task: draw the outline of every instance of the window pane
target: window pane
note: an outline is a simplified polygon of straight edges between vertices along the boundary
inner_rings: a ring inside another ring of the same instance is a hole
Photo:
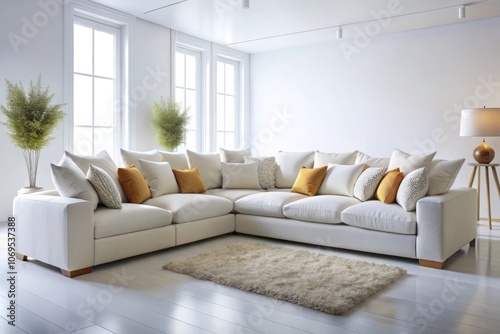
[[[94,83],[95,87],[94,96],[94,108],[95,112],[94,117],[95,118],[94,123],[95,126],[114,126],[114,81],[109,79],[94,78]]]
[[[94,32],[94,45],[95,49],[94,60],[95,64],[94,71],[94,75],[107,77],[110,78],[114,78],[115,66],[115,53],[114,55],[115,45],[114,36],[111,34],[96,30]]]
[[[178,52],[176,53],[175,66],[175,85],[178,87],[185,87],[184,68],[185,70],[185,57],[183,53]]]
[[[73,114],[74,120],[74,125],[86,125],[91,126],[93,118],[93,111],[92,102],[93,98],[92,81],[92,77],[75,74],[74,77],[74,90],[73,94],[74,102]]]
[[[225,66],[225,93],[227,94],[234,95],[235,93],[235,78],[234,76],[235,66],[231,64],[226,63]]]
[[[217,64],[217,78],[216,76],[217,84],[217,93],[224,93],[224,78],[225,80],[224,71],[224,63],[220,61],[218,61]]]
[[[223,148],[227,148],[225,147],[224,138],[224,132],[217,131],[217,143],[216,147]]]
[[[197,150],[196,139],[196,131],[188,131],[186,135],[186,143],[185,145],[186,149],[193,150]]]
[[[188,127],[192,129],[196,129],[197,119],[196,115],[197,105],[196,92],[193,90],[186,90],[186,108],[190,108],[188,112],[191,117],[189,123]]]
[[[79,73],[92,74],[92,54],[93,50],[92,43],[92,29],[80,25],[74,24],[74,71]]]
[[[235,149],[235,138],[234,133],[230,132],[226,132],[225,135],[224,147],[228,149]]]
[[[185,104],[185,90],[182,88],[176,88],[175,93],[175,101],[176,103],[180,103],[184,108]]]
[[[114,152],[114,130],[111,128],[95,128],[94,133],[94,152],[97,153],[103,151],[101,150],[105,150],[108,152]]]
[[[196,89],[196,58],[192,55],[186,55],[186,84],[186,88]]]
[[[225,99],[225,125],[224,130],[229,131],[234,131],[235,129],[235,104],[234,106],[235,101],[234,97],[230,96],[226,96]]]
[[[81,155],[93,155],[92,145],[92,128],[74,127],[74,153]]]
[[[222,131],[224,130],[225,118],[224,97],[225,96],[221,94],[217,94],[217,127],[216,131]]]

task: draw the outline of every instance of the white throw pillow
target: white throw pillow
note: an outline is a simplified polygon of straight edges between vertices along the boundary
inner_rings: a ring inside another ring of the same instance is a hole
[[[428,191],[429,181],[426,167],[422,167],[409,173],[409,174],[404,177],[399,187],[396,198],[397,203],[401,205],[405,211],[413,211],[416,209],[416,205],[417,201],[424,197]]]
[[[312,168],[314,161],[314,151],[304,152],[289,152],[279,151],[276,156],[276,161],[277,165],[276,172],[276,188],[291,188],[293,185],[302,166],[304,166],[307,168]]]
[[[383,167],[387,168],[388,167],[390,162],[390,158],[382,158],[372,157],[358,150],[356,159],[355,164],[363,163],[371,167]]]
[[[234,188],[243,189],[260,189],[260,186],[258,176],[258,163],[229,163],[221,162],[221,168],[223,180],[223,188],[230,189]]]
[[[180,170],[189,169],[189,164],[187,159],[187,155],[184,153],[180,153],[163,151],[159,151],[160,154],[163,162],[168,162],[170,165],[172,169],[178,169]]]
[[[422,154],[412,155],[408,153],[402,151],[398,149],[395,149],[392,154],[388,168],[388,170],[392,170],[398,168],[405,176],[412,171],[424,167],[429,169],[432,160],[436,153],[437,152],[433,152],[426,154]]]
[[[99,202],[99,198],[95,190],[82,171],[70,158],[63,158],[59,165],[51,164],[51,177],[57,191],[63,197],[77,198],[86,200],[92,203],[94,210],[96,209]]]
[[[244,163],[244,158],[245,156],[249,156],[251,155],[251,151],[250,147],[247,147],[247,148],[231,150],[222,148],[219,148],[221,159],[222,162],[233,163]]]
[[[328,169],[324,179],[317,193],[319,195],[330,195],[353,196],[354,188],[356,181],[362,172],[365,165],[364,164],[350,165],[340,165],[328,163]]]
[[[142,171],[140,165],[139,160],[144,160],[149,161],[160,162],[162,161],[161,156],[158,150],[154,149],[149,151],[133,151],[124,149],[120,149],[122,161],[123,166],[127,168],[131,167],[133,165],[137,167],[142,174]]]
[[[168,162],[155,162],[143,160],[139,160],[139,162],[143,172],[143,175],[147,182],[152,196],[154,198],[162,195],[174,193],[179,193],[180,191],[179,187],[174,174],[170,165]]]
[[[452,186],[465,160],[466,159],[461,159],[453,160],[449,160],[437,159],[432,161],[430,167],[428,171],[429,183],[429,188],[426,195],[440,195],[446,193]]]
[[[94,188],[99,198],[100,202],[104,205],[109,208],[116,209],[122,209],[121,198],[118,190],[112,179],[107,172],[102,169],[91,164],[87,173],[87,178]]]
[[[252,163],[254,162],[258,164],[258,176],[260,187],[263,189],[275,188],[276,168],[276,164],[275,157],[258,157],[244,156],[244,163]]]
[[[220,155],[218,152],[214,153],[197,153],[186,149],[186,153],[188,160],[190,170],[191,168],[197,167],[199,171],[201,178],[206,189],[221,188],[222,186],[222,181],[221,166]]]
[[[350,152],[344,153],[328,153],[317,151],[315,151],[314,163],[313,167],[315,168],[323,166],[328,166],[329,163],[337,164],[350,165],[354,164],[357,155],[357,151]]]
[[[71,159],[82,171],[86,175],[91,164],[100,168],[107,172],[110,176],[115,184],[120,194],[121,200],[123,204],[128,201],[125,193],[123,189],[119,180],[117,172],[118,168],[112,159],[107,152],[104,150],[93,156],[85,156],[73,154],[69,152],[65,151],[63,159],[66,157]]]
[[[374,196],[376,190],[380,182],[384,176],[387,170],[387,167],[370,167],[363,171],[356,181],[354,188],[353,195],[361,201],[366,201],[370,199]]]

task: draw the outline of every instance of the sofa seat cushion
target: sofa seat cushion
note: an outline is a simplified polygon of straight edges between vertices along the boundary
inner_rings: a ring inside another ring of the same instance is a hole
[[[172,221],[174,223],[182,223],[221,216],[230,213],[233,208],[233,202],[227,199],[222,197],[204,194],[168,194],[147,200],[143,204],[157,207],[171,211],[173,216]]]
[[[263,216],[276,217],[285,217],[283,214],[283,207],[289,203],[309,197],[306,195],[295,193],[289,192],[266,192],[250,195],[237,200],[234,204],[235,211],[239,213]]]
[[[229,189],[215,188],[213,189],[209,189],[205,194],[223,197],[233,202],[234,202],[239,199],[246,196],[260,193],[265,192],[265,190],[259,189]]]
[[[285,217],[300,220],[314,222],[333,224],[341,223],[341,214],[344,209],[356,204],[361,203],[358,199],[351,197],[332,195],[320,195],[317,196],[301,199],[288,204],[283,207],[283,213]]]
[[[389,204],[385,204],[379,201],[372,200],[348,207],[342,212],[341,217],[342,222],[349,225],[363,228],[388,232],[413,235],[416,234],[416,216],[415,212],[407,212],[399,205],[395,203]]]
[[[122,203],[122,208],[117,210],[99,206],[94,213],[94,238],[99,239],[123,234],[136,232],[166,226],[172,223],[172,215],[170,211],[154,207],[136,204],[126,203]]]

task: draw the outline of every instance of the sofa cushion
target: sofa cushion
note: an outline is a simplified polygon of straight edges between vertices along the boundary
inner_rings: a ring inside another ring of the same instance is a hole
[[[143,172],[139,160],[144,160],[148,161],[161,162],[161,156],[157,149],[155,149],[148,151],[133,151],[124,149],[120,149],[121,156],[122,160],[123,167],[129,167],[133,165],[141,171],[141,173]]]
[[[244,163],[254,163],[254,162],[258,164],[258,176],[260,187],[264,189],[274,188],[276,183],[276,169],[277,165],[276,164],[275,157],[258,157],[244,156]]]
[[[206,194],[210,195],[219,196],[230,200],[233,202],[243,197],[251,195],[260,193],[265,192],[264,190],[260,189],[226,189],[217,188],[213,189],[207,190]]]
[[[233,202],[227,199],[222,197],[203,194],[169,194],[150,199],[142,203],[171,211],[173,216],[172,218],[172,222],[177,223],[182,223],[221,216],[230,213],[233,209]]]
[[[366,201],[370,199],[374,196],[376,190],[380,182],[384,176],[387,170],[385,167],[369,167],[361,173],[356,182],[354,188],[353,193],[354,197],[355,197],[361,201]]]
[[[199,153],[188,150],[186,150],[186,153],[190,169],[197,167],[199,171],[201,178],[206,189],[218,188],[222,188],[222,183],[221,164],[220,155],[218,152],[214,153]]]
[[[341,218],[342,222],[349,225],[367,229],[404,234],[416,234],[416,216],[415,212],[406,212],[399,204],[385,204],[379,201],[373,200],[347,207],[341,214]]]
[[[392,170],[398,167],[402,173],[406,175],[412,171],[420,168],[425,167],[429,169],[432,160],[436,153],[436,152],[425,154],[415,154],[413,155],[402,151],[396,148],[393,152],[389,163],[388,170]]]
[[[123,234],[130,233],[169,225],[172,221],[172,215],[169,211],[155,207],[128,203],[124,203],[121,210],[115,210],[103,207],[99,207],[94,213],[94,238],[97,239]]]
[[[141,203],[151,197],[150,191],[145,179],[139,170],[133,165],[129,168],[118,168],[118,174],[120,182],[126,194],[127,198],[130,203]]]
[[[180,192],[180,189],[174,174],[170,165],[168,162],[155,162],[143,160],[139,160],[141,167],[142,172],[150,189],[152,197],[157,197],[166,194],[172,193],[176,193]]]
[[[300,193],[311,196],[314,196],[317,192],[322,183],[324,178],[327,171],[327,166],[325,166],[314,168],[307,168],[303,166],[300,170],[291,190],[291,192]]]
[[[87,173],[87,180],[91,183],[95,190],[98,195],[100,202],[104,205],[109,208],[118,209],[122,209],[121,200],[119,192],[116,186],[110,176],[102,169],[91,164]]]
[[[220,155],[221,159],[222,162],[233,163],[244,163],[244,158],[245,156],[249,156],[251,155],[251,151],[250,147],[246,147],[248,148],[230,150],[230,149],[219,148]]]
[[[231,189],[237,188],[244,189],[259,189],[260,185],[258,177],[258,163],[231,163],[221,162],[221,169],[223,180],[222,188]]]
[[[400,204],[405,211],[412,211],[416,210],[416,202],[426,195],[428,189],[429,183],[427,171],[426,167],[423,167],[411,172],[403,178],[397,193],[396,200],[398,204]]]
[[[279,190],[274,192],[265,192],[247,196],[237,200],[234,204],[235,211],[239,213],[273,217],[285,217],[283,213],[283,207],[287,204],[300,199],[307,198],[307,195],[293,193],[286,191],[280,192]]]
[[[348,196],[352,197],[356,181],[362,172],[365,166],[364,164],[350,165],[343,165],[329,164],[328,169],[324,178],[323,182],[318,190],[318,195],[335,195]]]
[[[375,195],[376,198],[385,204],[394,203],[396,199],[398,189],[404,176],[403,172],[400,172],[399,167],[395,169],[387,172],[380,182],[377,188]]]
[[[159,152],[161,156],[163,162],[169,162],[169,163],[173,169],[177,169],[181,170],[185,169],[189,169],[189,165],[186,154],[185,153],[181,153],[162,151],[160,150]]]
[[[301,199],[285,205],[283,208],[283,214],[288,218],[313,222],[333,224],[341,223],[341,215],[342,211],[350,206],[360,203],[360,201],[355,198],[351,197],[331,195],[320,195],[317,196]]]
[[[447,160],[437,159],[432,161],[428,171],[429,183],[429,187],[426,195],[440,195],[446,193],[452,186],[465,160],[466,159],[462,159],[452,160]]]
[[[276,161],[277,165],[276,172],[276,187],[281,188],[291,188],[296,180],[298,174],[301,167],[304,166],[307,168],[312,168],[314,161],[314,151],[306,152],[289,152],[279,151],[276,156]]]
[[[372,157],[360,151],[357,151],[357,156],[354,164],[358,164],[363,163],[370,166],[371,167],[383,167],[387,168],[389,166],[390,158],[386,158]]]
[[[202,193],[206,192],[206,189],[201,178],[197,167],[190,169],[182,170],[172,169],[173,173],[182,193]]]
[[[339,164],[346,165],[351,165],[355,162],[357,155],[357,151],[350,152],[344,153],[330,153],[315,151],[314,162],[314,168],[324,166],[328,166],[329,163]]]

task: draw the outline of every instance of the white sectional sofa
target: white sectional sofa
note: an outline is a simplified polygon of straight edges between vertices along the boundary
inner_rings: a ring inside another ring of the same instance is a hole
[[[450,188],[463,162],[438,160],[430,164],[433,156],[426,163],[429,184],[423,197],[417,200],[415,209],[410,210],[397,202],[388,204],[376,199],[334,194],[350,191],[360,179],[360,174],[348,182],[337,178],[331,183],[335,165],[330,166],[319,191],[315,196],[290,191],[302,165],[312,168],[333,162],[341,166],[353,166],[360,163],[377,168],[396,163],[394,157],[377,159],[356,151],[344,154],[313,152],[279,152],[276,156],[256,160],[275,167],[274,175],[259,164],[253,165],[248,150],[221,150],[222,163],[219,154],[200,154],[188,151],[185,155],[155,151],[135,152],[122,150],[123,165],[140,164],[152,197],[139,204],[128,203],[115,174],[111,178],[119,189],[120,210],[102,206],[102,195],[99,205],[88,198],[88,188],[73,191],[72,196],[62,196],[55,190],[15,197],[13,204],[18,236],[17,250],[19,259],[27,260],[28,256],[61,269],[64,275],[71,277],[91,272],[93,266],[120,259],[233,232],[333,247],[418,259],[421,265],[442,269],[447,258],[467,244],[474,246],[476,235],[477,191],[471,188]],[[145,167],[182,169],[197,167],[204,185],[208,185],[203,193],[180,193],[177,185],[166,193],[159,191],[158,182]],[[108,158],[82,160],[67,153],[73,159],[84,174],[88,175],[89,164],[99,165],[111,175],[114,167]],[[279,188],[260,189],[271,177]],[[421,161],[412,161],[412,156],[407,155],[407,161],[415,165],[399,167],[415,169]],[[331,194],[327,183],[341,189]],[[357,168],[342,167],[337,170],[353,170]],[[249,164],[234,165],[245,161]]]

